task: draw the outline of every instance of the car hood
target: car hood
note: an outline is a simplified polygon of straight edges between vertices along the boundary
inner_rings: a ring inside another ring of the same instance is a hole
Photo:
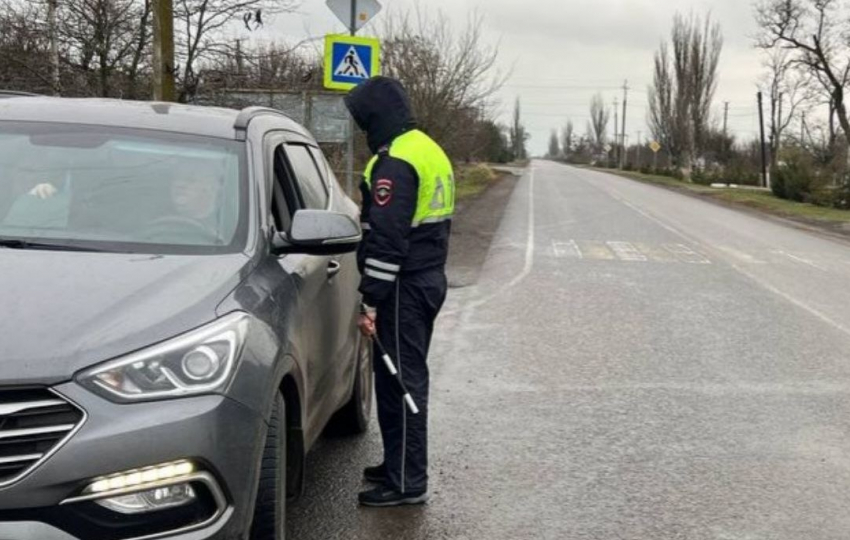
[[[76,252],[0,250],[0,385],[51,384],[67,380],[79,370],[148,346],[189,330],[215,318],[217,305],[234,289],[249,270],[249,258],[242,254],[219,256],[161,256]]]

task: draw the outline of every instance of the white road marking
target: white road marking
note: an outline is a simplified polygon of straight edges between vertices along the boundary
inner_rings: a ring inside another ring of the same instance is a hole
[[[775,250],[774,253],[784,256],[790,259],[795,261],[812,267],[819,270],[823,271],[827,271],[826,269],[809,260],[795,255],[782,250]]]
[[[552,245],[554,253],[557,258],[569,258],[582,259],[584,258],[581,250],[574,239],[567,242],[561,242],[552,240]]]
[[[679,262],[675,256],[661,246],[652,244],[642,243],[636,243],[633,244],[647,257],[649,261],[659,263],[674,263]]]
[[[527,231],[524,264],[523,269],[510,281],[491,294],[470,302],[459,309],[464,321],[468,321],[474,310],[498,297],[502,297],[507,290],[511,289],[523,281],[531,272],[533,268],[535,248],[535,210],[534,199],[535,169],[532,165],[529,169],[527,224]],[[456,313],[453,311],[442,312],[442,316],[451,316]]]
[[[673,254],[682,262],[693,264],[711,264],[711,261],[703,255],[698,253],[689,247],[683,244],[665,244],[664,248],[668,251]]]
[[[728,246],[716,246],[716,248],[740,260],[745,263],[750,264],[767,264],[766,261],[761,260],[750,254],[740,251]]]
[[[562,258],[584,260],[603,260],[629,262],[679,263],[698,264],[711,264],[710,260],[702,254],[683,244],[667,244],[659,245],[643,243],[620,241],[613,241],[601,242],[570,239],[571,240],[551,240],[551,255],[557,258]]]
[[[616,260],[616,256],[611,251],[604,242],[596,241],[580,241],[577,242],[582,253],[585,259],[600,260]]]
[[[527,237],[524,266],[522,272],[511,281],[506,288],[512,288],[526,278],[530,273],[533,267],[535,246],[535,226],[534,203],[534,188],[535,170],[532,166],[530,173],[528,195],[528,208]]]
[[[564,384],[557,387],[559,392],[630,392],[653,391],[694,393],[712,395],[763,394],[788,395],[821,395],[850,394],[850,385],[839,382],[819,380],[805,381],[749,382],[745,381],[731,381],[727,383],[703,383],[651,382],[586,384]]]
[[[642,253],[632,244],[628,242],[609,241],[607,244],[619,259],[626,262],[647,262],[647,257]]]

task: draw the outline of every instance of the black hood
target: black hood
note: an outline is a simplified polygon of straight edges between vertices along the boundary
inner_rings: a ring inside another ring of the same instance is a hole
[[[368,144],[371,151],[376,154],[381,147],[390,143],[393,139],[415,127],[415,123],[406,91],[400,82],[394,79],[385,77],[374,77],[355,88],[346,96],[345,103],[358,126],[367,133]]]

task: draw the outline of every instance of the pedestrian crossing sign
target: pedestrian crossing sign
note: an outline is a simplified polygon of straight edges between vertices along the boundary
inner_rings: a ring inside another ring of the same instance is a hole
[[[380,70],[380,43],[378,39],[343,35],[327,35],[325,46],[324,81],[325,88],[336,90],[350,90],[366,80],[379,74]]]

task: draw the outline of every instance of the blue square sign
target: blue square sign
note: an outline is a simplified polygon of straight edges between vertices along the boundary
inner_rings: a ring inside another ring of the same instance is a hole
[[[345,36],[328,36],[326,41],[325,70],[325,87],[333,89],[346,90],[352,88],[378,74],[379,68],[379,43],[376,39]]]

